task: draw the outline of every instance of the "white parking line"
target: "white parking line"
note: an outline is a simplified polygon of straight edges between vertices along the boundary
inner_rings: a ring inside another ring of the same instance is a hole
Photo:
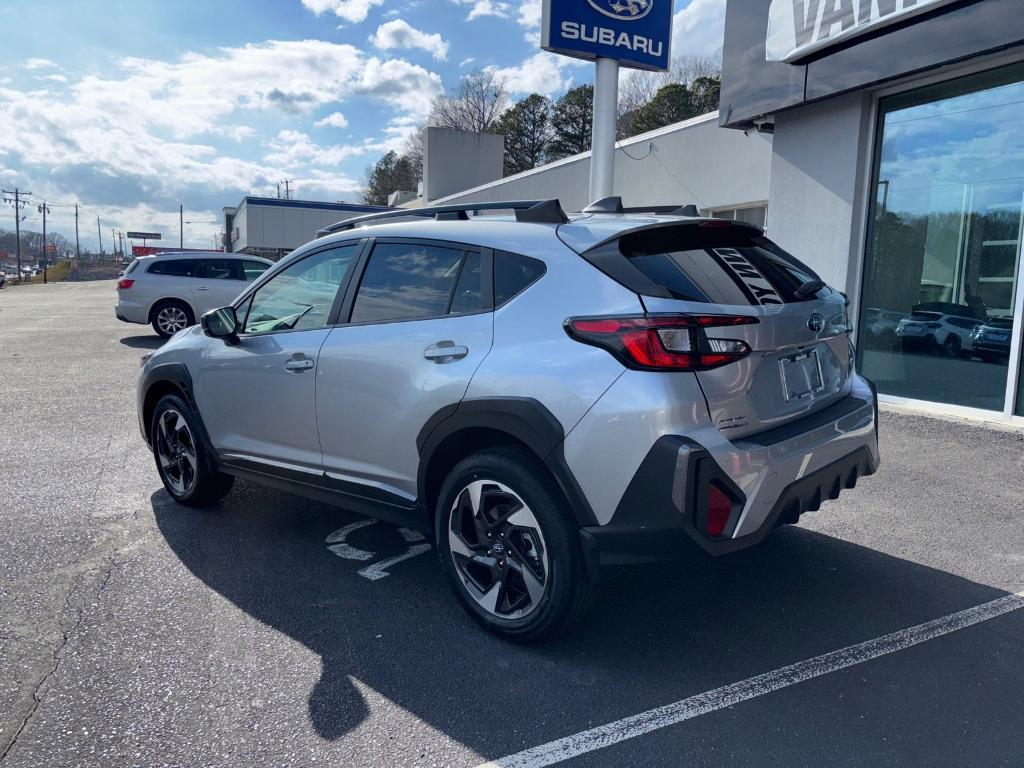
[[[731,684],[519,752],[481,765],[476,768],[541,768],[709,713],[818,677],[905,649],[1020,609],[1024,607],[1024,592],[1018,592],[950,615],[783,667],[752,678]]]

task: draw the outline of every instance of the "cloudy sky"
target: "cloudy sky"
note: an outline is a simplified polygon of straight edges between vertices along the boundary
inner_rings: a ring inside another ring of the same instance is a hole
[[[539,51],[540,0],[148,0],[53,0],[0,4],[0,28],[7,32],[0,54],[0,182],[5,189],[20,187],[51,203],[51,227],[73,239],[73,202],[81,205],[83,245],[96,248],[96,216],[100,216],[107,248],[111,228],[162,231],[176,240],[179,202],[186,210],[186,246],[204,247],[219,228],[220,211],[246,194],[275,195],[278,180],[293,179],[298,199],[356,201],[364,168],[389,149],[400,149],[409,131],[426,117],[432,97],[457,84],[460,76],[477,67],[495,67],[505,76],[514,97],[536,91],[558,97],[567,87],[592,80],[592,66]],[[721,46],[725,0],[676,0],[674,54],[709,54]],[[24,211],[26,228],[42,229],[34,206]],[[0,208],[0,228],[13,229],[13,208]]]

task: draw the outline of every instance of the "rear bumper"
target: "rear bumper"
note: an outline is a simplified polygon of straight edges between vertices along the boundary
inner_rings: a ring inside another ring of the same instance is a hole
[[[602,566],[674,559],[695,544],[712,555],[722,555],[758,544],[778,525],[796,522],[803,513],[819,510],[822,503],[855,486],[861,477],[875,473],[879,463],[877,428],[877,400],[872,384],[862,379],[851,395],[830,407],[778,429],[739,441],[708,448],[684,436],[668,435],[659,438],[646,456],[608,524],[581,528],[582,544],[594,573]],[[706,508],[706,491],[711,481],[728,491],[737,501],[723,537],[710,537],[703,532],[702,510]]]
[[[138,303],[120,299],[115,306],[114,312],[117,319],[127,323],[145,324],[149,324],[148,312],[148,308]]]

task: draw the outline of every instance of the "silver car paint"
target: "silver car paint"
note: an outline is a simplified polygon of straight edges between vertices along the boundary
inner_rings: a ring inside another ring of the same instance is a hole
[[[332,478],[371,485],[415,500],[419,461],[417,437],[424,424],[437,411],[462,400],[473,374],[492,346],[493,312],[476,314],[387,323],[340,326],[331,331],[321,351],[317,369],[316,406],[325,472]],[[461,358],[425,359],[425,350],[440,343],[468,348],[468,354]]]
[[[745,442],[735,432],[727,437],[714,425],[695,374],[666,374],[626,370],[605,351],[569,340],[559,326],[569,316],[642,312],[639,297],[604,276],[554,237],[550,226],[488,220],[463,222],[417,222],[376,226],[357,232],[361,235],[421,237],[470,243],[543,258],[548,273],[531,288],[493,314],[493,346],[469,382],[465,397],[535,397],[557,417],[567,434],[563,449],[569,466],[591,504],[600,523],[608,523],[631,478],[656,440],[663,435],[682,434],[702,444],[748,497],[735,537],[756,530],[786,485],[865,445],[877,458],[871,392],[866,382],[855,374],[848,377],[840,393],[862,398],[865,406],[837,421],[768,448]],[[330,433],[332,465],[338,475],[411,493],[415,469],[408,443],[422,425],[419,413],[395,408],[396,403],[417,407],[412,400],[377,397],[363,401],[408,417],[409,425],[387,434],[378,431],[369,406],[347,430],[320,427],[321,434]],[[184,331],[155,353],[145,368],[168,362],[182,362],[195,373],[200,365],[215,364],[219,353],[207,351],[224,342],[206,337],[196,328]],[[325,418],[345,421],[346,382],[334,374],[347,364],[336,360],[332,359],[317,369],[318,406]],[[607,216],[570,230],[575,247],[586,247],[614,232],[640,224],[638,218]],[[793,340],[793,330],[773,329],[768,309],[760,325],[729,329],[753,341],[754,349],[775,350]],[[374,456],[356,468],[333,459],[356,444],[370,444],[368,453],[358,452],[359,457]],[[397,377],[410,398],[423,391],[423,381],[416,382],[411,361]],[[274,454],[271,418],[252,451],[267,457]],[[435,402],[457,402],[462,374],[434,389],[445,393]],[[314,247],[354,237],[350,231],[300,248],[289,260]],[[679,311],[678,301],[662,304],[646,298],[650,311]],[[339,340],[359,326],[342,326],[327,333]],[[212,403],[200,394],[200,411],[205,421]],[[681,504],[684,479],[677,475],[675,500]],[[263,414],[278,407],[278,398],[263,404]],[[369,389],[378,376],[363,379],[360,386]],[[456,334],[435,333],[421,338],[450,338]],[[214,437],[215,447],[223,451],[223,437]],[[238,382],[223,381],[217,387],[233,388]],[[814,302],[804,302],[800,309],[810,310]],[[716,311],[704,304],[701,311]]]

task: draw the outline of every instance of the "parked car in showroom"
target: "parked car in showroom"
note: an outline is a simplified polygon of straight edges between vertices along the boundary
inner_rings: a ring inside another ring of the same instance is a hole
[[[983,360],[990,362],[1008,361],[1010,355],[1013,321],[1012,317],[998,317],[990,319],[987,323],[977,326],[971,335],[971,352]]]
[[[269,260],[249,255],[214,252],[180,252],[141,257],[129,263],[117,283],[118,300],[115,307],[115,316],[124,322],[151,325],[154,331],[163,338],[169,338],[182,329],[193,325],[204,312],[229,303],[274,263]]]
[[[973,342],[971,333],[985,320],[977,318],[970,307],[939,303],[927,303],[914,306],[910,315],[899,321],[895,333],[905,351],[935,352],[950,357],[957,357],[970,350]]]
[[[201,327],[184,330],[144,360],[137,391],[139,424],[167,493],[182,505],[214,505],[240,476],[401,524],[430,536],[454,593],[474,620],[507,639],[534,640],[574,623],[594,601],[602,567],[674,558],[691,545],[718,556],[751,546],[875,472],[878,462],[877,401],[872,384],[856,373],[845,298],[751,224],[696,216],[693,208],[627,213],[613,197],[568,217],[556,201],[484,203],[381,213],[339,223],[277,264],[228,305],[203,315]]]

